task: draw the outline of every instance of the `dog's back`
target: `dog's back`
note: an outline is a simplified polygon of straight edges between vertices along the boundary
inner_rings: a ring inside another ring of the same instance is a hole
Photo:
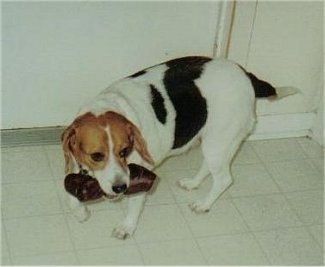
[[[159,162],[167,156],[177,154],[187,150],[201,135],[205,130],[213,128],[226,129],[233,124],[242,129],[242,135],[246,136],[253,127],[255,119],[254,102],[256,97],[265,97],[276,96],[276,91],[274,87],[251,74],[235,63],[224,59],[212,59],[208,57],[192,56],[168,61],[140,71],[114,83],[83,109],[81,113],[87,110],[99,113],[109,110],[118,112],[127,118],[140,128],[155,161]]]

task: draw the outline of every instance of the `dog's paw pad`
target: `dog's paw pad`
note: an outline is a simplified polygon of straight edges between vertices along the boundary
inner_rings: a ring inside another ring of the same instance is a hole
[[[133,233],[135,229],[132,227],[124,225],[122,225],[120,226],[115,228],[112,233],[112,236],[118,239],[120,239],[124,240],[130,237]]]
[[[191,210],[197,213],[205,213],[209,212],[210,208],[210,205],[208,205],[205,203],[199,200],[199,201],[194,202],[188,206],[192,209]]]
[[[115,228],[113,231],[112,236],[118,239],[124,240],[128,238],[129,236],[129,234],[122,229],[118,228]]]
[[[191,178],[186,178],[182,179],[178,181],[178,185],[182,188],[189,191],[195,189],[199,188],[198,187],[198,185],[196,181]]]

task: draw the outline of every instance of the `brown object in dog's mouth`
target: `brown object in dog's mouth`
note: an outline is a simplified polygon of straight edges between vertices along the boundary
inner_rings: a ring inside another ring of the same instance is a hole
[[[76,197],[79,201],[83,202],[100,199],[104,196],[110,198],[101,188],[97,180],[91,176],[84,174],[78,173],[80,174],[71,173],[66,176],[64,181],[64,185],[67,192]],[[134,194],[140,192],[147,192],[151,189],[156,178],[156,174],[141,166],[134,164],[130,164],[128,165],[130,172],[130,184],[125,193],[123,194],[128,195]]]
[[[100,187],[98,181],[92,177],[91,176],[79,173],[80,174],[71,173],[65,177],[64,184],[66,191],[77,198],[78,200],[83,202],[98,199],[106,195],[104,192]]]
[[[134,164],[130,164],[128,165],[130,172],[130,184],[128,188],[124,194],[128,195],[133,194],[140,192],[147,192],[151,189],[156,178],[156,174],[141,166]]]

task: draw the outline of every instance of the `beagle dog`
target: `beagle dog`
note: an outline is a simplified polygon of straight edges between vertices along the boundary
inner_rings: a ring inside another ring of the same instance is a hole
[[[201,167],[193,178],[187,178],[179,180],[179,186],[187,190],[196,189],[207,176],[211,175],[213,184],[206,196],[193,202],[190,206],[192,210],[198,213],[206,212],[231,183],[230,163],[239,146],[252,129],[255,122],[255,97],[277,99],[296,93],[296,89],[287,87],[276,89],[268,83],[260,80],[254,75],[245,71],[242,67],[225,59],[216,59],[200,56],[190,56],[176,59],[145,69],[112,84],[94,99],[82,107],[76,119],[65,130],[62,135],[62,141],[65,160],[65,174],[85,172],[96,178],[108,198],[115,199],[123,195],[130,183],[128,164],[134,163],[152,170],[168,157],[185,152],[199,140],[204,159]],[[146,193],[129,196],[128,210],[125,220],[113,230],[113,236],[122,239],[134,234],[146,197]],[[70,196],[71,209],[81,222],[89,217],[88,208],[74,197]]]

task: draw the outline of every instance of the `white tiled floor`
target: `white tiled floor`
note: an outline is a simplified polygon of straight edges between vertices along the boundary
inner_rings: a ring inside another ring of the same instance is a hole
[[[202,159],[198,147],[185,155],[167,160],[157,171],[161,178],[156,192],[149,197],[138,228],[134,236],[126,241],[117,240],[111,237],[111,232],[114,227],[123,217],[126,211],[126,200],[116,203],[104,202],[91,205],[92,215],[87,222],[80,224],[72,217],[66,205],[63,184],[63,158],[60,146],[49,146],[10,148],[2,148],[2,264],[13,265],[320,265],[324,264],[323,257],[323,183],[323,149],[308,138],[293,138],[288,139],[261,141],[246,141],[235,158],[232,168],[234,183],[218,200],[209,213],[198,215],[193,213],[188,206],[191,201],[203,195],[212,182],[207,179],[199,190],[185,192],[176,185],[177,180],[194,174]]]

